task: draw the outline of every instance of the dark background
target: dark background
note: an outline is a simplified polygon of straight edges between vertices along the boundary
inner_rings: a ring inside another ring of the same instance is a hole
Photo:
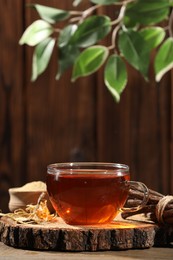
[[[19,46],[18,42],[25,28],[38,17],[35,11],[29,8],[25,8],[25,4],[31,1],[18,0],[0,0],[0,7],[0,129],[0,209],[8,211],[8,191],[10,187],[20,186],[30,181],[38,180],[45,181],[46,167],[49,163],[72,161],[99,161],[124,163],[130,166],[132,179],[142,181],[151,188],[166,194],[173,194],[173,102],[172,73],[168,73],[157,85],[152,78],[150,84],[146,83],[138,73],[129,67],[129,83],[122,95],[120,103],[116,104],[103,83],[103,74],[101,69],[97,74],[78,80],[74,85],[70,81],[71,72],[66,73],[60,81],[55,81],[57,66],[56,55],[52,58],[49,68],[34,84],[30,82],[32,55],[32,48],[25,46]],[[72,1],[48,1],[32,1],[64,9],[72,9],[71,5]],[[105,6],[100,12],[106,11],[109,15],[115,14],[113,9]],[[83,1],[80,7],[83,11],[88,5],[88,1]]]

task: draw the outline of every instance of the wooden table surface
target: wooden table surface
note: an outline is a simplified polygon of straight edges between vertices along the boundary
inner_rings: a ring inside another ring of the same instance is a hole
[[[47,251],[33,251],[18,249],[4,245],[1,241],[0,243],[0,259],[6,260],[9,259],[14,259],[12,260],[19,259],[36,259],[63,260],[61,259],[68,260],[97,260],[95,259],[102,260],[113,260],[117,259],[120,260],[143,259],[152,260],[156,259],[158,260],[173,259],[173,247],[171,248],[154,248],[154,247],[147,249],[135,250],[117,251],[113,251],[91,252],[79,252],[71,253]]]

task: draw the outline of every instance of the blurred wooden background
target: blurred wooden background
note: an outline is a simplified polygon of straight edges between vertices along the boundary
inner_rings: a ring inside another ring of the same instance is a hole
[[[58,8],[70,10],[72,1],[48,1],[0,0],[0,7],[0,128],[0,209],[8,211],[8,188],[22,185],[29,181],[40,180],[45,181],[46,167],[49,163],[72,161],[100,161],[126,163],[131,167],[131,179],[142,181],[151,188],[166,194],[173,194],[173,94],[171,73],[168,73],[158,85],[152,80],[150,84],[145,82],[140,75],[129,67],[129,83],[121,98],[120,104],[116,104],[104,86],[102,71],[92,76],[78,80],[74,85],[70,81],[70,71],[64,75],[60,81],[54,81],[57,68],[57,60],[54,56],[46,73],[37,80],[34,84],[30,82],[32,49],[26,46],[19,46],[18,42],[25,28],[38,17],[35,11],[25,7],[26,3],[35,2],[42,4],[54,6]],[[88,6],[88,1],[84,1],[80,6],[82,10]],[[106,11],[111,15],[113,14],[111,8],[105,7]]]

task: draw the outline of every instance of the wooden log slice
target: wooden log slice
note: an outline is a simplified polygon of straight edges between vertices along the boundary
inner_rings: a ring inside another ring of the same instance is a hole
[[[86,226],[71,226],[66,224],[58,217],[54,223],[38,224],[19,224],[7,217],[2,217],[0,220],[0,240],[5,244],[13,247],[34,250],[43,250],[66,251],[88,251],[111,250],[120,250],[136,248],[151,248],[155,243],[156,234],[159,229],[157,225],[150,223],[135,221],[129,221],[117,220],[108,225]]]

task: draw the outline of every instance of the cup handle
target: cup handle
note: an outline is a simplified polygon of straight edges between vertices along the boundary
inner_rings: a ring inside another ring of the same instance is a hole
[[[144,194],[143,199],[140,204],[134,207],[128,208],[122,207],[120,211],[123,212],[133,212],[137,211],[141,209],[147,204],[149,197],[149,190],[145,184],[141,182],[131,181],[126,181],[126,184],[129,188],[130,190],[130,187],[136,188],[138,190],[139,187],[140,189],[143,193]]]

